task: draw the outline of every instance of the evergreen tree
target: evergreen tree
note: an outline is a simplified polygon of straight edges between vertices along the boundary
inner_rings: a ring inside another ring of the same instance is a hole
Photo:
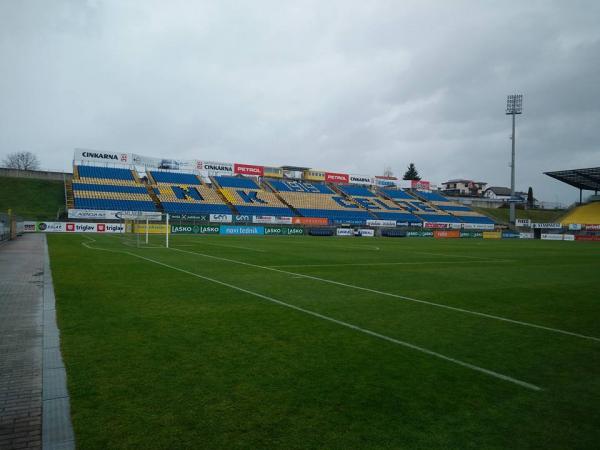
[[[529,187],[527,197],[527,204],[528,208],[533,208],[534,206],[534,200],[532,187]]]
[[[411,162],[408,167],[403,177],[404,180],[414,180],[418,181],[422,179],[421,178],[414,164],[414,163]]]

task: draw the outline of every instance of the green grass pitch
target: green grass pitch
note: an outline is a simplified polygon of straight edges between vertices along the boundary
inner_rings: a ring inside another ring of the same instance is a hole
[[[73,420],[78,446],[85,449],[304,448],[350,449],[355,448],[597,448],[600,437],[600,247],[595,243],[573,242],[352,238],[171,236],[171,248],[139,248],[126,245],[119,236],[48,235],[63,354],[67,370]]]

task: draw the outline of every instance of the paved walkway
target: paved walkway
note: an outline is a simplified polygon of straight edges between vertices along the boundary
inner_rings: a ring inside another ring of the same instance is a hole
[[[45,234],[28,234],[0,246],[0,449],[38,448],[43,449],[74,448],[74,440],[70,421],[64,367],[60,356],[58,330],[56,326],[54,310],[54,295],[48,261]]]

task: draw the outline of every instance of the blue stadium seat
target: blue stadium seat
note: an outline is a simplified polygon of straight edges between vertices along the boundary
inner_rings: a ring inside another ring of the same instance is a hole
[[[147,194],[146,188],[142,186],[118,185],[106,184],[102,184],[82,183],[74,181],[72,185],[74,191],[83,191],[106,192],[133,193]]]
[[[260,188],[253,179],[245,177],[219,176],[213,177],[222,188],[230,188],[253,189],[260,189]]]
[[[201,183],[197,176],[189,173],[185,173],[164,171],[150,171],[151,175],[157,183],[166,183],[186,185],[200,185]]]
[[[399,189],[393,189],[385,188],[381,190],[384,194],[393,199],[398,199],[415,200],[415,198],[404,191]]]
[[[95,166],[77,166],[79,177],[86,178],[99,178],[119,180],[124,180],[133,181],[135,180],[132,173],[131,169],[118,168]]]
[[[377,219],[386,220],[395,220],[398,222],[421,223],[422,219],[412,214],[406,213],[401,213],[379,212],[375,212]]]
[[[112,199],[82,198],[76,198],[74,198],[75,209],[82,209],[110,210],[121,211],[156,211],[156,205],[151,201],[122,200]]]
[[[359,185],[353,185],[347,184],[349,185],[337,185],[338,189],[340,189],[344,194],[352,196],[365,197],[375,197],[375,194],[366,187]]]
[[[416,192],[418,196],[428,201],[433,201],[446,202],[450,201],[450,200],[435,192],[430,192],[417,190]]]
[[[423,214],[419,214],[419,217],[423,220],[428,222],[451,223],[461,223],[460,219],[454,216],[448,215],[441,215]]]
[[[287,208],[270,207],[250,206],[236,205],[235,207],[240,215],[254,215],[275,216],[279,216],[290,217],[295,215],[291,209]]]
[[[301,181],[289,180],[279,180],[269,179],[268,181],[275,190],[281,192],[294,192],[313,193],[332,194],[334,193],[326,184],[322,183]]]

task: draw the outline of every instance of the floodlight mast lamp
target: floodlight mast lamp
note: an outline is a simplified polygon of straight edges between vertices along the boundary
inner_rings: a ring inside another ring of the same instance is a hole
[[[512,133],[511,140],[512,144],[511,163],[511,188],[510,211],[510,223],[514,225],[516,220],[515,207],[515,119],[517,114],[522,114],[522,110],[523,94],[513,94],[507,96],[506,115],[512,115]]]

